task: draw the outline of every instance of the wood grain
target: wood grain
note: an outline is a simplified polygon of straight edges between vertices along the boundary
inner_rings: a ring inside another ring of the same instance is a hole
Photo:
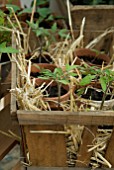
[[[13,126],[11,121],[10,114],[10,105],[8,105],[1,111],[0,112],[0,131],[7,133],[8,133],[8,130],[11,130],[14,134],[19,135],[19,126]],[[0,160],[12,149],[15,145],[15,144],[19,143],[14,139],[16,138],[12,138],[5,135],[1,133],[0,134]]]
[[[89,125],[114,125],[114,111],[99,111],[81,112],[73,112],[55,111],[40,111],[42,112],[28,111],[18,110],[17,113],[18,118],[20,126],[21,125],[27,125],[48,124],[72,124]]]
[[[58,131],[63,130],[63,126],[57,125],[30,125],[28,126],[24,126],[24,130],[25,134],[26,142],[28,149],[28,150],[30,154],[30,160],[32,163],[32,165],[36,165],[41,167],[57,167],[61,166],[63,167],[67,166],[67,162],[66,164],[67,159],[66,146],[65,139],[65,135],[57,134],[42,134],[36,133],[34,134],[29,132],[32,130],[54,130]]]

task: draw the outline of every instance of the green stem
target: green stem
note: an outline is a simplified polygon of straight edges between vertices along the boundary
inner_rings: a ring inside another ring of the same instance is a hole
[[[108,83],[110,84],[108,84],[106,89],[103,95],[102,101],[100,106],[100,110],[102,110],[106,97],[107,96],[107,92],[112,83],[112,82],[112,81]]]

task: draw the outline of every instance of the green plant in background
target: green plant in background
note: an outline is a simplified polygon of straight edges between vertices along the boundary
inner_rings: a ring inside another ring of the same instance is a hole
[[[40,40],[39,40],[41,48],[44,47],[44,48],[48,48],[49,45],[56,40],[56,34],[58,37],[58,34],[60,38],[66,38],[68,34],[68,33],[67,29],[59,29],[56,21],[58,20],[56,19],[63,19],[63,17],[59,16],[57,16],[53,15],[51,10],[47,4],[49,3],[49,0],[37,0],[36,4],[36,8],[34,16],[34,19],[32,23],[28,20],[26,21],[30,27],[31,27],[33,31]],[[30,8],[26,8],[17,14],[20,15],[24,13],[28,13],[31,14],[32,12],[32,8],[33,2]]]
[[[41,73],[41,77],[40,75],[39,78],[47,80],[52,80],[56,82],[57,82],[58,88],[58,107],[60,107],[60,102],[61,90],[61,86],[62,84],[67,85],[71,84],[70,83],[70,77],[73,77],[77,75],[77,74],[72,71],[76,68],[76,65],[72,65],[66,64],[64,70],[61,68],[55,68],[55,69],[52,73],[50,70],[46,69],[42,69],[40,73]]]
[[[11,53],[16,53],[20,52],[16,49],[10,46],[6,46],[6,44],[8,43],[4,42],[0,44],[0,60],[1,62],[1,57],[2,53],[13,54]]]
[[[0,44],[4,42],[5,40],[7,43],[7,44],[11,43],[11,33],[9,33],[9,32],[2,29],[0,29]],[[7,26],[8,28],[9,25],[7,21],[6,15],[1,9],[0,11],[0,28],[1,26],[6,27]]]

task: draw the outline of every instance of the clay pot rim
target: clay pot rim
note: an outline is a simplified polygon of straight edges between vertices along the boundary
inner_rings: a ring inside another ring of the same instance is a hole
[[[35,73],[39,72],[39,68],[36,66],[38,66],[42,69],[48,69],[52,71],[56,68],[56,65],[55,64],[43,63],[35,63],[31,65],[31,72],[33,73],[37,72]]]
[[[88,48],[78,48],[74,51],[74,55],[76,55],[78,57],[77,62],[80,63],[81,61],[80,57],[82,56],[85,57],[83,56],[87,57],[91,57],[89,56],[94,57],[95,57],[100,59],[106,62],[107,65],[110,61],[110,58],[107,54],[103,53],[101,53],[101,52],[97,54],[94,50],[93,48],[93,50]],[[99,64],[89,63],[91,65],[98,65],[99,67]]]
[[[67,89],[67,93],[61,96],[60,97],[60,101],[63,101],[66,97],[70,95],[70,91],[71,87],[70,89],[69,85],[66,85],[62,84],[62,86],[66,91]],[[52,100],[58,101],[58,97],[45,97],[44,95],[43,99],[46,101],[54,101]],[[36,83],[38,80],[40,85],[41,84],[44,82],[46,82],[46,84],[51,83],[49,82],[53,80],[45,80],[38,78],[35,79]],[[54,85],[52,86],[57,85],[57,82],[54,81],[54,83],[53,81],[51,85]],[[37,84],[38,86],[38,83]]]

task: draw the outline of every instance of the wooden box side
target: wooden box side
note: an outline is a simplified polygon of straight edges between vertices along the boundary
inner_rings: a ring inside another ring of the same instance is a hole
[[[73,28],[77,30],[78,29],[79,31],[81,23],[83,18],[85,17],[86,21],[85,26],[85,30],[94,31],[103,31],[108,28],[114,26],[114,19],[113,21],[114,15],[114,5],[102,5],[90,6],[86,6],[76,5],[78,6],[74,6],[71,10],[72,22]]]
[[[11,63],[9,60],[8,62],[0,63],[0,99],[6,95],[6,93],[7,95],[11,87]]]

